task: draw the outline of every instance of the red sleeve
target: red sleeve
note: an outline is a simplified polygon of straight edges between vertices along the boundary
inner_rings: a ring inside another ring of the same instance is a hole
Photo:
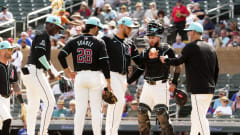
[[[186,15],[187,13],[187,16],[189,16],[189,12],[185,6],[184,7],[185,11],[184,11]]]
[[[81,10],[79,9],[78,13],[79,11],[79,14],[81,14]]]
[[[91,14],[91,12],[89,8],[87,11],[87,16],[90,16]]]

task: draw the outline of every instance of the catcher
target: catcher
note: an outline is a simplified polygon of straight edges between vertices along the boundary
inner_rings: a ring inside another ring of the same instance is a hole
[[[128,84],[130,84],[136,80],[140,77],[143,72],[144,74],[144,84],[142,92],[140,98],[138,113],[138,119],[139,125],[140,135],[150,135],[150,127],[149,112],[154,111],[160,124],[161,129],[162,131],[162,135],[173,135],[173,130],[172,126],[169,122],[168,108],[170,96],[170,92],[174,91],[177,85],[177,81],[180,74],[180,66],[176,67],[173,79],[171,84],[169,88],[168,77],[169,79],[170,66],[162,63],[158,58],[162,55],[166,55],[171,58],[175,58],[175,54],[173,50],[166,44],[160,44],[161,34],[163,33],[164,29],[162,25],[154,21],[150,21],[147,27],[147,35],[149,39],[149,48],[145,49],[140,55],[142,63],[128,80]]]
[[[11,64],[9,62],[11,58],[12,53],[14,48],[8,41],[2,41],[4,42],[0,42],[0,89],[0,105],[1,103],[0,110],[0,135],[10,135],[10,129],[12,118],[10,111],[10,97],[12,93],[11,92],[11,85],[17,85],[14,90],[17,94],[17,98],[21,104],[22,109],[24,108],[24,104],[20,89],[17,83],[18,79],[17,72],[16,68]]]

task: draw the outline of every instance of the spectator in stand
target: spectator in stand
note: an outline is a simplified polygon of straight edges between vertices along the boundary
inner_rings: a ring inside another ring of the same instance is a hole
[[[192,13],[196,15],[196,18],[195,18],[197,22],[198,22],[203,25],[205,14],[204,10],[200,9],[200,7],[199,3],[194,3],[193,5],[193,9]]]
[[[156,8],[156,3],[155,2],[151,2],[150,4],[149,2],[149,9],[146,10],[144,15],[144,19],[152,20],[153,19],[157,19],[157,12],[158,12]]]
[[[122,118],[124,118],[128,116],[128,107],[126,103],[124,106],[124,108],[122,114]]]
[[[238,35],[234,35],[233,37],[233,41],[230,43],[229,43],[228,47],[240,47],[240,36]]]
[[[239,117],[240,113],[240,93],[239,91],[236,95],[236,99],[233,103],[232,106],[232,110],[234,115],[238,115]]]
[[[0,42],[4,41],[3,40],[2,36],[1,38],[0,36]]]
[[[32,45],[32,41],[29,37],[28,33],[26,32],[22,32],[21,35],[20,39],[17,41],[17,44],[21,45],[21,42],[24,41],[26,42],[28,46],[31,46]]]
[[[127,11],[127,7],[124,5],[122,5],[120,9],[120,12],[117,16],[117,21],[121,19],[123,17],[128,17],[129,15],[129,13]]]
[[[71,38],[71,34],[69,29],[68,29],[64,31],[64,34],[66,42]]]
[[[176,38],[176,42],[172,44],[174,45],[172,46],[174,49],[177,48],[184,48],[186,44],[183,42],[182,41],[182,37],[179,35],[177,35]]]
[[[31,28],[30,25],[27,29],[27,32],[29,36],[31,39],[32,41],[34,39],[35,35],[33,32],[32,26]]]
[[[84,0],[81,4],[79,11],[80,15],[84,18],[87,19],[91,14],[91,12],[86,2]]]
[[[102,8],[104,5],[104,0],[93,0],[93,8],[96,8],[94,9],[98,8]]]
[[[189,13],[186,7],[182,4],[182,0],[177,0],[176,6],[173,8],[170,20],[173,20],[174,24],[176,28],[176,32],[181,35],[181,36],[183,40],[187,40],[187,36],[185,31],[184,30],[186,22],[186,17],[189,16]]]
[[[130,105],[131,108],[128,112],[128,117],[137,117],[138,109],[138,102],[135,100],[133,100]]]
[[[24,39],[21,43],[21,52],[28,51],[30,51],[30,45],[29,47]]]
[[[76,109],[75,111],[75,100],[71,100],[69,103],[70,110],[69,108],[68,112],[67,110],[66,117],[74,117]]]
[[[160,9],[157,14],[157,18],[158,22],[162,24],[164,27],[168,27],[170,25],[170,21],[168,17],[166,15],[165,17],[165,12],[164,11]]]
[[[50,40],[51,48],[52,50],[56,50],[59,49],[57,42],[57,39],[55,37],[51,37]]]
[[[67,17],[65,14],[66,13],[65,9],[60,9],[59,13],[58,11],[58,16],[60,17],[61,21],[62,24],[60,25],[64,26],[66,24],[71,24],[71,22]]]
[[[190,24],[195,21],[196,15],[192,13],[193,8],[193,4],[187,4],[187,9],[189,13],[189,16],[186,17],[186,25],[185,26],[186,28],[189,27]]]
[[[218,106],[215,111],[214,114],[217,116],[228,115],[232,115],[232,111],[231,106],[228,106],[229,102],[230,102],[228,98],[225,96],[224,96],[220,98],[221,106]]]
[[[93,15],[94,16],[100,19],[101,23],[104,24],[105,22],[104,17],[104,13],[102,12],[102,8],[98,7],[97,7],[94,12]]]
[[[202,39],[207,42],[212,46],[213,46],[213,42],[212,37],[211,39],[207,33],[205,33],[202,35]]]
[[[116,33],[117,31],[116,26],[116,22],[112,20],[113,21],[111,21],[108,23],[109,27],[109,34],[111,35]]]
[[[14,18],[13,17],[13,16],[11,12],[9,12],[6,6],[3,6],[2,8],[2,12],[0,14],[0,23],[6,22]]]
[[[220,20],[219,25],[219,27],[215,27],[215,31],[219,33],[222,31],[220,30],[226,29],[227,23],[225,20]]]
[[[82,27],[81,26],[77,26],[76,29],[77,35],[74,36],[78,36],[82,34]]]
[[[73,21],[78,20],[82,20],[83,19],[81,15],[80,16],[79,12],[74,13],[71,17],[71,18]]]
[[[216,47],[214,48],[220,48],[222,44],[221,40],[220,39],[220,32],[217,32],[219,31],[215,29],[215,30],[213,31],[212,38],[214,42],[214,44],[212,44]]]
[[[65,117],[67,113],[67,111],[64,107],[64,100],[59,100],[58,102],[57,109],[54,110],[52,116],[54,118]]]
[[[116,19],[117,15],[116,11],[112,10],[112,8],[110,4],[105,4],[104,7],[104,18],[105,22],[109,22]]]
[[[105,24],[104,24],[101,32],[100,30],[99,33],[97,36],[97,38],[101,38],[100,39],[105,36],[111,37],[109,36],[113,35],[109,32],[109,26]]]
[[[204,30],[204,31],[208,31],[210,37],[212,37],[212,34],[215,28],[214,24],[212,22],[208,16],[207,19],[206,17],[203,24]]]
[[[27,135],[27,127],[25,118],[22,116],[21,119],[22,117],[23,127],[24,128],[19,129],[19,130],[17,135]]]
[[[144,10],[142,8],[142,3],[141,2],[137,2],[136,5],[136,9],[131,16],[134,20],[141,21],[143,18],[144,14]]]
[[[236,101],[237,94],[240,92],[240,90],[234,94],[231,99],[232,102]]]
[[[221,30],[221,34],[220,32],[221,36],[220,39],[222,43],[221,47],[227,47],[228,42],[229,44],[230,39],[227,35],[227,31],[228,30],[225,29]]]
[[[131,94],[130,95],[129,91],[126,91],[125,96],[126,97],[124,97],[127,103],[132,102],[133,98]]]
[[[61,34],[58,36],[57,45],[59,49],[64,47],[66,43],[66,40],[64,35]]]
[[[239,30],[237,24],[237,22],[233,21],[230,22],[230,28],[232,36],[233,35],[237,35]]]
[[[220,99],[225,96],[226,96],[226,91],[224,90],[219,90],[218,93],[219,98],[218,98],[214,101],[213,108],[215,111],[216,109],[216,108],[222,105]],[[231,106],[231,104],[228,104],[228,106]]]

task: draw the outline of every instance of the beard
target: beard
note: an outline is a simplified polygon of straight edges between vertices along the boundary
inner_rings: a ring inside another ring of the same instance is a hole
[[[4,59],[8,59],[8,60],[12,58],[13,57],[9,54],[5,53],[4,57],[6,58]]]
[[[154,44],[155,43],[150,43],[150,48],[154,48],[159,46],[160,41],[158,41]]]

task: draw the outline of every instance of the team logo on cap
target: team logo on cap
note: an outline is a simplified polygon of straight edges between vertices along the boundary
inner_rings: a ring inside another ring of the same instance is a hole
[[[1,45],[0,47],[3,48],[4,46],[5,45]]]
[[[125,20],[122,20],[122,23],[125,24]]]
[[[150,30],[155,32],[159,29],[156,28],[151,28]]]

